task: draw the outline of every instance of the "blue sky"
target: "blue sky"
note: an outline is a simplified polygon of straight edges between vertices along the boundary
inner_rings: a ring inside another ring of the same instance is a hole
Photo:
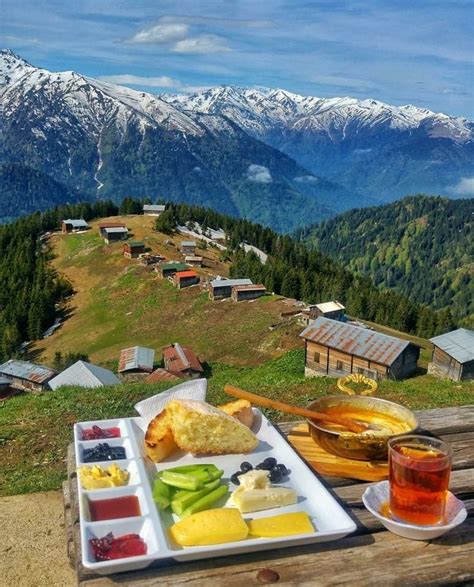
[[[373,0],[369,1],[309,0],[2,0],[0,8],[0,45],[12,49],[34,64],[54,71],[71,70],[152,92],[186,92],[221,84],[279,87],[302,94],[325,97],[337,96],[370,97],[394,104],[410,104],[474,119],[474,0]]]

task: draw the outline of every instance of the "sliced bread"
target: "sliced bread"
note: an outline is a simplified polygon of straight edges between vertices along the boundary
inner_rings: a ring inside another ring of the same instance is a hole
[[[168,403],[166,410],[169,418],[169,422],[175,442],[181,449],[196,454],[221,454],[246,453],[255,449],[258,444],[257,438],[248,428],[235,418],[204,402],[192,400],[174,400]]]

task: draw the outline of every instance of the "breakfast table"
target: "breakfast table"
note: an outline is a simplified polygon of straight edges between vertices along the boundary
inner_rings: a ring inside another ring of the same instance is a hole
[[[453,464],[449,489],[465,503],[468,513],[466,521],[440,538],[429,541],[416,541],[402,538],[388,531],[362,505],[362,495],[370,483],[339,477],[319,476],[323,482],[357,523],[357,530],[349,536],[335,541],[186,562],[162,561],[144,570],[108,575],[97,575],[81,565],[78,498],[74,444],[69,445],[67,463],[67,479],[63,485],[68,557],[77,574],[78,585],[82,587],[104,587],[112,585],[128,585],[138,587],[213,585],[246,586],[274,583],[285,585],[457,585],[474,584],[474,405],[428,410],[416,412],[420,421],[420,432],[434,435],[449,443],[453,449]],[[298,422],[278,423],[278,429],[285,438]]]

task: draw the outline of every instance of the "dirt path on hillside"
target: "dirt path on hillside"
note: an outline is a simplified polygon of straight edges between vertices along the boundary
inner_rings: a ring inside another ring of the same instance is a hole
[[[0,498],[0,585],[23,587],[67,587],[76,585],[75,575],[69,564],[66,554],[66,545],[62,495],[59,491],[4,497]]]

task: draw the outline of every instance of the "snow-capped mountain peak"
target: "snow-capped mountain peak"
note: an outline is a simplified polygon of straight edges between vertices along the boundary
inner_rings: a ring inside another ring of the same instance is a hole
[[[458,142],[472,139],[472,124],[464,118],[450,116],[410,105],[394,106],[371,98],[362,100],[349,97],[322,98],[310,96],[304,96],[281,89],[259,88],[251,89],[232,86],[221,86],[190,95],[180,95],[166,98],[171,102],[188,111],[202,112],[225,115],[244,128],[258,136],[262,137],[276,125],[301,131],[305,129],[322,132],[329,134],[339,133],[341,141],[349,136],[343,131],[350,126],[361,128],[383,127],[387,129],[404,131],[418,128],[423,125],[434,136],[440,136],[442,126],[444,136]]]
[[[0,91],[2,86],[13,83],[27,72],[36,69],[30,65],[27,61],[19,56],[9,49],[2,49],[0,52]]]

